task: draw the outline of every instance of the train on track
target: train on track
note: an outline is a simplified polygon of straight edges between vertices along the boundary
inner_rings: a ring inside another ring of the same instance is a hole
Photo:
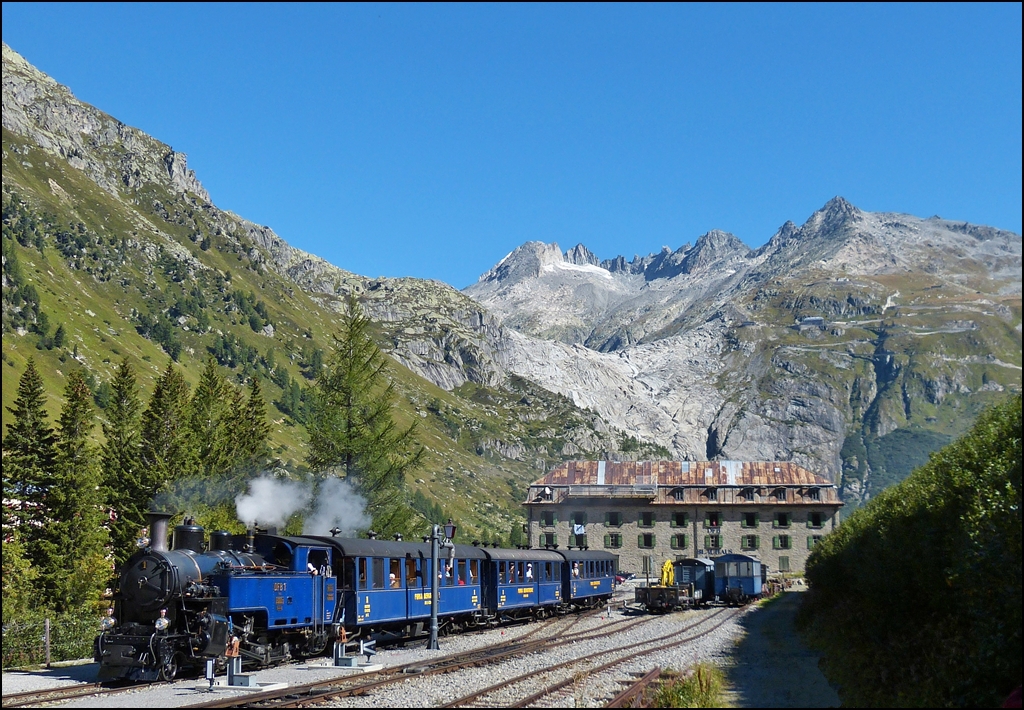
[[[740,554],[727,554],[714,558],[686,558],[665,562],[659,583],[639,586],[635,590],[635,602],[649,611],[659,613],[705,605],[716,601],[734,605],[741,605],[760,598],[768,587],[767,579],[768,567],[755,558]]]
[[[122,568],[110,615],[104,619],[93,647],[100,680],[171,680],[184,670],[198,668],[210,657],[222,662],[233,638],[238,639],[238,652],[249,667],[262,667],[292,659],[322,654],[336,642],[350,643],[358,639],[406,639],[420,637],[430,625],[433,574],[440,578],[437,613],[441,634],[520,620],[534,619],[602,605],[612,594],[619,557],[599,550],[512,549],[451,545],[434,570],[430,544],[385,540],[311,536],[284,536],[253,530],[243,536],[217,531],[207,538],[204,529],[188,520],[174,528],[171,546],[166,545],[170,514],[151,513],[149,535]]]

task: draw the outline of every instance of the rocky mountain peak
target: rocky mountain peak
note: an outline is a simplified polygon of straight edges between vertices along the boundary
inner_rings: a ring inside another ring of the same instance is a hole
[[[204,203],[211,203],[209,195],[187,164],[186,155],[93,107],[76,99],[71,91],[34,67],[5,43],[2,50],[3,70],[3,127],[29,140],[51,154],[67,160],[71,166],[83,171],[101,187],[117,198],[123,190],[132,191],[146,183],[156,183],[179,194],[191,193]],[[106,159],[110,151],[123,154],[119,164],[114,166]]]
[[[538,241],[529,241],[517,248],[501,260],[496,266],[480,277],[479,282],[499,281],[503,282],[516,281],[539,276],[544,267],[566,262],[565,257],[557,243],[548,244]]]
[[[812,214],[804,225],[802,229],[815,228],[820,232],[827,234],[832,234],[845,225],[859,220],[864,213],[839,195],[830,200],[819,210]]]
[[[588,265],[599,266],[600,263],[598,259],[587,247],[580,243],[565,253],[565,261],[572,264],[581,265]]]

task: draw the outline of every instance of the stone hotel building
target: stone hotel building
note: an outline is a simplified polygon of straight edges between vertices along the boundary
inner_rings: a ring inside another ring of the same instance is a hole
[[[715,556],[732,552],[753,555],[769,567],[769,573],[802,571],[813,546],[838,525],[841,506],[836,485],[791,462],[673,461],[615,462],[609,461],[570,461],[557,467],[531,485],[526,503],[530,545],[604,549],[620,555],[619,569],[636,573],[657,572],[666,559]]]

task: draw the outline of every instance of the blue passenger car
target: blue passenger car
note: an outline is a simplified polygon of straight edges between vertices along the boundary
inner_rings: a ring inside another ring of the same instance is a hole
[[[473,618],[478,616],[483,606],[482,581],[482,572],[487,560],[484,551],[472,546],[455,545],[453,549],[442,549],[442,558],[439,562],[439,600],[438,613],[440,617],[451,618],[456,627],[467,623],[474,626]],[[425,563],[429,567],[429,545],[423,545],[427,548]],[[426,593],[430,593],[429,584]]]
[[[561,596],[561,579],[563,560],[558,554],[544,550],[482,549],[487,558],[484,575],[485,605],[494,616],[517,619],[548,615],[549,608],[559,603]]]
[[[715,593],[717,598],[730,604],[743,603],[760,597],[762,592],[762,580],[761,561],[749,556],[740,554],[729,554],[714,558],[715,570]]]
[[[602,551],[576,550],[557,551],[565,561],[563,568],[563,600],[574,607],[590,607],[598,605],[611,596],[618,564],[618,556]]]

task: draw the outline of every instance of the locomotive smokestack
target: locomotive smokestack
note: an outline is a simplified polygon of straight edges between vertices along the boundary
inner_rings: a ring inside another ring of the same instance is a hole
[[[174,515],[169,513],[153,512],[146,512],[146,516],[150,529],[150,540],[151,548],[156,551],[167,551],[168,522]]]

